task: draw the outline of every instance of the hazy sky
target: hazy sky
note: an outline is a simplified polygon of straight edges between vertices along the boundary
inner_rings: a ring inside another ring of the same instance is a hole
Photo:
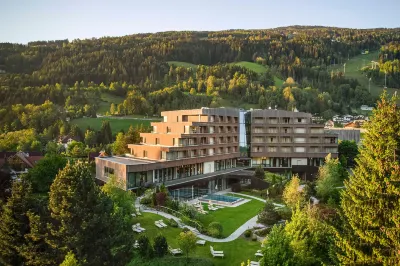
[[[195,1],[185,0],[105,0],[0,0],[0,42],[13,42],[26,43],[34,40],[77,39],[106,36],[118,36],[144,32],[151,32],[177,30],[206,30],[271,28],[292,25],[317,25],[359,28],[392,27],[400,27],[400,0],[373,1],[369,0],[232,0],[199,0]]]

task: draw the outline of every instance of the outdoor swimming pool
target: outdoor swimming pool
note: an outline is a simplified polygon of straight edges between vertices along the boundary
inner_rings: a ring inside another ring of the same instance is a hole
[[[208,194],[210,195],[203,196],[200,200],[205,202],[209,202],[210,201],[217,204],[228,204],[232,205],[244,199],[242,198],[232,196],[213,194]]]

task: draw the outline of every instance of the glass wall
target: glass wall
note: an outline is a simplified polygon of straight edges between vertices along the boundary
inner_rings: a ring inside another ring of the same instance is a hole
[[[131,173],[133,172],[129,173],[128,172],[128,177],[127,188],[130,189],[138,187],[145,185],[146,182],[148,182],[147,177],[147,172],[137,172]]]
[[[239,113],[239,141],[240,157],[249,157],[249,149],[250,135],[251,127],[250,129],[251,123],[250,119],[251,117],[251,113],[244,110],[240,110]]]

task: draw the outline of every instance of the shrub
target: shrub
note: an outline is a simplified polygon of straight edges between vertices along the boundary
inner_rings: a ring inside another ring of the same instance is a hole
[[[191,219],[195,219],[197,217],[198,213],[198,212],[194,206],[184,203],[183,205],[182,203],[179,209],[179,213],[180,212],[184,215]]]
[[[267,227],[269,228],[265,228],[260,230],[255,231],[255,234],[261,237],[265,237],[271,230],[271,228]]]
[[[222,225],[218,222],[211,222],[208,227],[207,232],[208,232],[210,236],[217,237],[223,236],[222,235],[223,229]]]
[[[182,227],[182,232],[186,233],[190,231],[191,230],[186,227],[184,227],[183,229]]]
[[[279,208],[277,211],[281,217],[281,219],[288,220],[290,220],[292,215],[292,212],[290,208],[288,207],[282,207],[284,208]]]
[[[145,235],[140,235],[138,239],[138,243],[139,247],[138,246],[139,255],[144,258],[152,258],[153,256],[153,250],[149,240],[147,236]]]
[[[252,231],[249,229],[244,232],[244,236],[247,238],[251,236],[252,235]]]
[[[257,237],[254,233],[254,236],[253,234],[251,240],[253,241],[257,241]]]
[[[152,201],[151,198],[149,198],[143,197],[145,198],[141,198],[140,203],[147,206],[150,205]]]
[[[169,226],[173,227],[177,228],[178,227],[178,223],[172,218],[167,221],[168,225],[171,225]]]
[[[168,246],[167,241],[165,237],[161,235],[159,235],[155,237],[154,242],[154,250],[155,256],[160,257],[162,257],[168,253]]]
[[[258,222],[267,225],[272,225],[274,224],[281,219],[281,217],[279,213],[275,210],[275,207],[271,201],[267,201],[261,213],[259,213],[258,218]]]
[[[167,194],[164,192],[158,192],[156,195],[156,202],[158,206],[165,206],[167,197]]]
[[[179,202],[175,200],[169,199],[168,199],[166,203],[166,206],[171,209],[177,211],[179,210]]]

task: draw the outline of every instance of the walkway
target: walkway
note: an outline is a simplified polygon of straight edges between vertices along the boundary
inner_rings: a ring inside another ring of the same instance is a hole
[[[157,214],[162,216],[168,219],[174,219],[182,229],[184,226],[193,232],[200,238],[205,240],[209,242],[228,242],[236,240],[239,237],[248,229],[253,228],[257,223],[257,216],[250,219],[242,225],[228,237],[221,239],[211,237],[200,233],[197,229],[190,226],[185,225],[181,222],[179,218],[167,213],[151,209],[143,209],[143,208],[139,210],[142,212],[147,212]],[[230,193],[239,195],[247,197],[264,202],[265,200],[252,196],[244,194],[230,192]],[[140,200],[138,196],[135,202],[135,207],[140,209]]]

